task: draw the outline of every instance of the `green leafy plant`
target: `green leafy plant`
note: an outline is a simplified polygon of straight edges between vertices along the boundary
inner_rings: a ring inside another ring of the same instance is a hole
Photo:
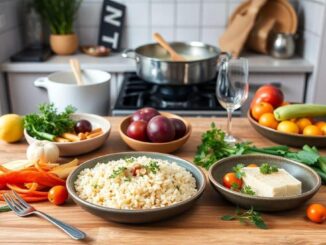
[[[276,166],[272,166],[267,163],[263,163],[260,167],[260,172],[263,174],[270,174],[276,172],[278,172],[278,168]]]
[[[268,228],[262,217],[260,213],[256,211],[252,208],[246,211],[241,211],[238,207],[235,215],[226,215],[221,217],[222,220],[227,221],[237,220],[241,223],[244,224],[250,224],[254,225],[258,228],[262,229],[266,229]]]
[[[317,148],[306,145],[299,151],[291,151],[289,147],[282,145],[278,145],[270,147],[266,147],[258,148],[250,142],[243,142],[235,144],[228,144],[224,139],[226,134],[220,129],[216,128],[215,124],[211,123],[211,129],[202,134],[202,143],[198,146],[194,161],[198,165],[207,169],[217,161],[226,157],[240,155],[258,153],[280,156],[300,162],[313,168],[319,175],[326,185],[326,157],[320,155]]]
[[[256,194],[252,189],[250,186],[246,185],[242,187],[241,192],[241,193],[253,196]]]
[[[73,25],[76,14],[82,1],[83,0],[33,0],[33,5],[44,21],[45,20],[49,25],[52,34],[64,35],[65,34],[73,34]]]
[[[77,110],[71,106],[67,106],[64,112],[59,113],[53,104],[41,104],[39,107],[39,113],[33,113],[29,114],[24,117],[24,127],[27,131],[29,135],[38,139],[45,140],[54,141],[54,138],[66,132],[72,131],[75,124],[75,121],[70,118],[71,114]]]

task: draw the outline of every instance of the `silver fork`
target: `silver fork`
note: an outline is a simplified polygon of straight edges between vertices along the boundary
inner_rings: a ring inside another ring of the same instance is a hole
[[[62,230],[66,233],[72,238],[76,240],[80,240],[85,238],[86,234],[83,232],[75,228],[56,219],[42,212],[37,210],[26,202],[14,191],[3,194],[4,199],[8,205],[18,216],[23,217],[35,214],[47,220]]]

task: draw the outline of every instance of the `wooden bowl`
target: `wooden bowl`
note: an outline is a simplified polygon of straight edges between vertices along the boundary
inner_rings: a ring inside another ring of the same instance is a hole
[[[277,143],[289,146],[296,147],[301,147],[305,145],[314,146],[321,148],[322,147],[326,147],[326,136],[307,136],[300,134],[290,134],[281,132],[261,125],[253,118],[250,112],[251,111],[248,111],[247,116],[250,123],[256,131],[265,137]]]
[[[189,138],[191,134],[192,128],[191,129],[191,124],[185,120],[181,117],[171,113],[165,112],[160,112],[161,115],[170,118],[176,118],[182,120],[185,124],[187,129],[186,133],[182,138],[175,140],[163,143],[158,143],[146,142],[133,139],[127,136],[126,132],[128,127],[130,123],[131,116],[126,117],[121,123],[119,129],[120,135],[124,142],[131,148],[137,151],[144,151],[166,153],[170,153],[175,151],[185,144]]]

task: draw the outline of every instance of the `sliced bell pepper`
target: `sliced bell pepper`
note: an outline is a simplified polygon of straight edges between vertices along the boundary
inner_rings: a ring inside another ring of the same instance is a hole
[[[15,185],[7,184],[6,186],[10,189],[15,191],[19,193],[20,194],[26,194],[38,196],[47,196],[48,194],[48,192],[42,191],[38,191],[29,189],[25,189]]]

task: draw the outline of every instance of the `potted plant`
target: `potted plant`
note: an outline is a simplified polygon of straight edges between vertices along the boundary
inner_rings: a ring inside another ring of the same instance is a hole
[[[35,8],[39,13],[42,18],[49,26],[51,34],[50,37],[50,44],[51,48],[56,54],[63,55],[68,55],[73,53],[77,51],[78,45],[78,38],[73,29],[74,20],[82,0],[34,0],[33,2]]]

